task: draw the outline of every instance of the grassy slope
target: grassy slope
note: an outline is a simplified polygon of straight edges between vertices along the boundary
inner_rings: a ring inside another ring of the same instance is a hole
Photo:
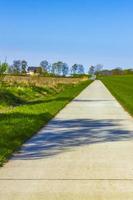
[[[101,78],[102,81],[110,91],[116,98],[127,111],[133,116],[133,76],[131,75],[127,75],[129,76],[115,76],[105,77]]]
[[[26,89],[29,90],[30,95],[33,96],[32,99],[37,99],[33,101],[30,101],[29,97],[23,97],[26,95],[16,95],[14,98],[19,98],[19,96],[21,97],[22,102],[27,100],[28,99],[27,103],[24,104],[11,109],[8,104],[7,107],[8,109],[5,111],[0,110],[1,111],[0,116],[0,164],[2,165],[16,149],[20,147],[24,142],[34,134],[52,118],[70,101],[82,91],[90,82],[91,81],[86,81],[73,86],[75,85],[69,85],[61,86],[57,88],[58,92],[52,91],[54,92],[48,91],[51,93],[48,95],[43,95],[43,88],[40,94],[40,97],[36,98],[35,92],[31,92],[29,88]],[[17,94],[18,90],[17,92],[13,92],[13,95]],[[12,90],[9,87],[6,91],[8,90]],[[11,104],[13,100],[12,98],[11,102]],[[15,87],[13,90],[16,90]],[[61,90],[60,92],[58,91]],[[9,92],[11,95],[10,91]]]

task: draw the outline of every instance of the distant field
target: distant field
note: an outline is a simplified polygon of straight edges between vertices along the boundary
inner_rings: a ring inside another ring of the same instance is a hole
[[[126,76],[116,76],[102,77],[101,79],[102,81],[107,87],[116,98],[130,114],[133,116],[133,75],[130,75]]]
[[[88,80],[89,81],[80,81],[76,84],[68,83],[70,84],[58,84],[49,86],[45,85],[40,87],[31,85],[32,86],[28,86],[21,84],[5,84],[0,86],[0,165],[2,165],[11,155],[14,151],[18,148],[29,138],[33,135],[52,118],[69,102],[76,96],[86,87],[92,82]]]

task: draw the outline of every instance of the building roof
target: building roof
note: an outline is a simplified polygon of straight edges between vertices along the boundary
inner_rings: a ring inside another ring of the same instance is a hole
[[[29,72],[30,71],[34,72],[38,67],[30,66],[32,67],[28,67],[27,71]]]

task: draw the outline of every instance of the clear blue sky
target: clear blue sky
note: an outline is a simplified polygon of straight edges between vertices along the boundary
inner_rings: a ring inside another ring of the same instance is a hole
[[[4,60],[6,55],[10,63],[15,59],[27,59],[32,66],[38,64],[41,60],[46,59],[50,62],[61,60],[69,64],[80,63],[86,66],[93,65],[100,63],[107,67],[133,67],[133,0],[0,0],[0,60]]]

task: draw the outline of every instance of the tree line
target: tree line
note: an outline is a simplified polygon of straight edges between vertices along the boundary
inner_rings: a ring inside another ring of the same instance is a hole
[[[30,67],[35,69],[35,71],[34,72],[39,74],[46,75],[64,76],[67,76],[69,74],[75,75],[81,75],[85,74],[84,66],[81,64],[75,64],[71,67],[68,66],[68,64],[61,61],[56,62],[52,64],[51,64],[46,60],[42,60],[44,61],[41,61],[39,66],[35,67]],[[25,60],[14,60],[12,64],[13,65],[10,65],[6,62],[0,63],[0,74],[5,74],[3,73],[12,74],[26,74],[30,68],[27,61]]]
[[[99,71],[97,75],[104,76],[120,75],[133,75],[133,68],[124,69],[120,68],[115,68],[110,70],[106,69]]]
[[[125,69],[119,68],[107,69],[103,69],[103,65],[99,64],[95,66],[91,66],[89,69],[89,74],[92,75],[104,76],[119,75],[133,75],[133,68],[129,68]]]
[[[60,61],[51,64],[46,60],[42,60],[44,61],[41,61],[38,67],[31,67],[34,68],[34,72],[41,75],[50,76],[65,76],[69,75],[76,76],[80,76],[85,75],[85,69],[83,65],[81,64],[75,64],[70,67],[69,66],[67,63]],[[28,64],[29,63],[25,60],[14,60],[12,64],[13,65],[10,65],[6,62],[0,63],[0,75],[3,74],[17,74],[15,75],[27,74],[30,67]],[[92,66],[88,67],[88,74],[91,75],[124,75],[133,74],[133,70],[132,68],[126,69],[118,68],[110,69],[103,69],[103,65],[101,64],[97,64],[96,66]]]

